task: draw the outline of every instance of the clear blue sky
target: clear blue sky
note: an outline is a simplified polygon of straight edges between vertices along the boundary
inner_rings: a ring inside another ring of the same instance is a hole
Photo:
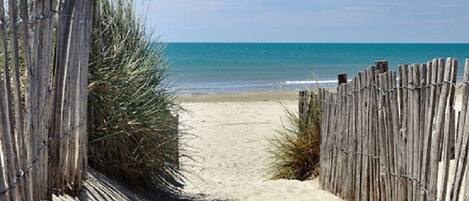
[[[147,25],[164,41],[169,42],[464,42],[469,43],[469,0],[463,0],[320,0],[136,0],[136,8],[139,15],[145,16]]]

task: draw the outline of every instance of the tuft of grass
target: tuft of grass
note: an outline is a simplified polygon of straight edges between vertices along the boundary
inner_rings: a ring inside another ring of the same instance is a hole
[[[286,109],[286,124],[283,124],[282,129],[278,130],[275,136],[268,139],[271,145],[270,154],[271,154],[270,173],[273,179],[287,179],[306,180],[315,177],[319,174],[320,146],[320,121],[321,111],[319,103],[313,99],[310,102],[308,114],[305,119],[300,119],[296,113]]]
[[[164,57],[164,45],[154,41],[145,29],[144,24],[135,15],[131,0],[97,0],[92,29],[92,39],[89,81],[89,126],[89,165],[110,177],[126,184],[132,189],[156,192],[164,194],[175,194],[182,185],[178,159],[179,154],[177,145],[179,136],[176,120],[174,115],[180,108],[174,101],[174,97],[166,80],[168,65]]]

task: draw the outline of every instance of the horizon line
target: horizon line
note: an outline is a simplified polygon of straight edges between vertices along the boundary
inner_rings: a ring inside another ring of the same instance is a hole
[[[159,43],[195,43],[193,44],[200,43],[211,43],[216,44],[214,43],[221,44],[237,43],[241,44],[243,43],[246,44],[469,44],[469,40],[468,42],[312,42],[308,41],[302,42],[294,42],[284,41],[286,42],[262,41],[257,42],[255,41],[159,41]]]

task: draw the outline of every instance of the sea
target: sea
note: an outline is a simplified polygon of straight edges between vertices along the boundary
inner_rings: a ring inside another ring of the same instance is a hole
[[[346,73],[350,79],[359,71],[371,65],[377,60],[388,60],[390,70],[396,70],[399,64],[425,63],[434,58],[445,57],[453,57],[459,60],[458,77],[462,76],[464,65],[464,60],[469,57],[469,44],[393,44],[389,43],[381,44],[375,43],[371,44],[359,43],[167,43],[165,56],[170,66],[169,79],[174,90],[179,94],[208,94],[262,91],[276,91],[299,90],[317,87],[328,87],[337,85],[337,74]]]

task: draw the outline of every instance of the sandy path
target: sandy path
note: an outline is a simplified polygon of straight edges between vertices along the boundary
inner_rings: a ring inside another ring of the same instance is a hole
[[[269,155],[267,151],[268,143],[265,138],[274,134],[274,130],[281,127],[281,118],[284,112],[282,105],[275,101],[257,101],[253,102],[187,102],[182,105],[192,113],[190,114],[182,114],[181,121],[191,128],[190,133],[200,136],[185,143],[191,148],[190,154],[196,152],[196,162],[185,161],[186,165],[182,167],[191,173],[185,174],[190,182],[184,189],[185,193],[210,200],[260,200],[264,201],[285,200],[303,201],[310,200],[340,200],[326,191],[320,190],[317,181],[308,181],[304,182],[288,180],[269,180],[266,174],[266,167],[268,167]],[[285,106],[291,109],[296,109],[296,100],[282,101]]]

